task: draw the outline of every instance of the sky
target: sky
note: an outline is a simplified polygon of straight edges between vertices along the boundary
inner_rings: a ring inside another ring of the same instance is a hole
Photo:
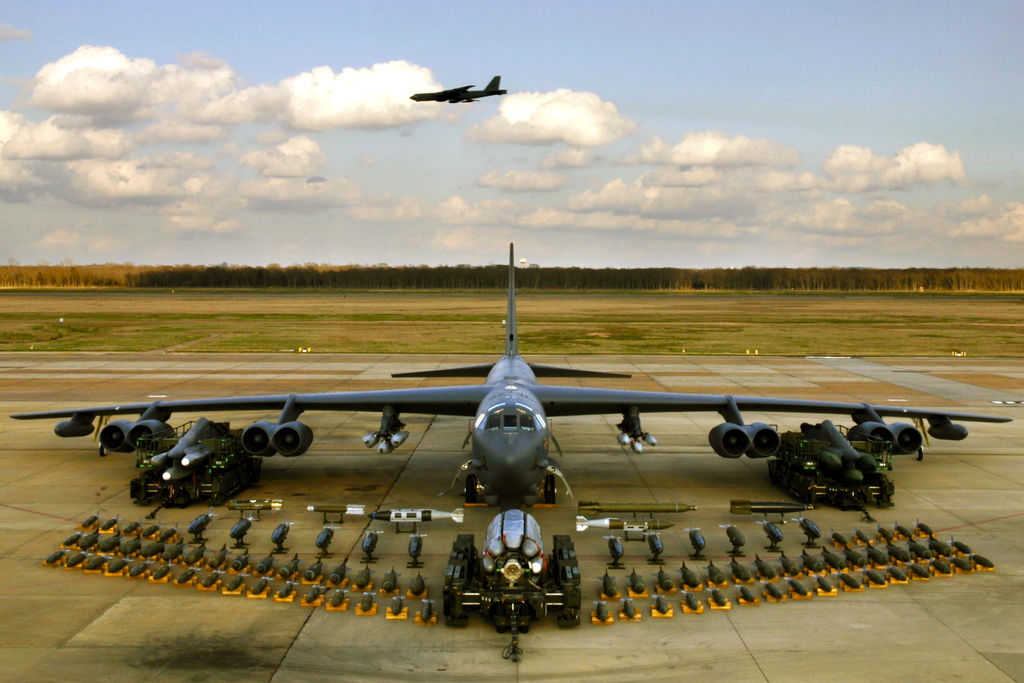
[[[528,0],[514,3],[351,0],[344,2],[26,2],[0,0],[0,263],[271,264],[487,264],[503,262],[509,241],[528,262],[544,266],[619,267],[843,266],[848,267],[1024,267],[1024,2],[649,2]],[[509,94],[468,104],[413,102],[409,95],[472,84],[480,88],[499,73]]]

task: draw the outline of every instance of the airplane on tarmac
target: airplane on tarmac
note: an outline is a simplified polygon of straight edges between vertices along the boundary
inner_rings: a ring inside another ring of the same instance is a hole
[[[281,410],[277,423],[262,419],[247,426],[242,433],[243,448],[254,455],[296,457],[306,452],[314,440],[311,428],[297,419],[305,411],[374,411],[382,414],[379,429],[362,437],[366,446],[388,454],[409,437],[400,418],[403,413],[461,416],[474,418],[469,436],[472,458],[461,467],[466,472],[465,497],[467,503],[483,502],[509,509],[541,502],[554,503],[556,476],[565,479],[549,452],[551,417],[621,413],[619,442],[637,452],[657,442],[641,425],[642,412],[716,411],[724,420],[709,432],[709,444],[716,454],[727,458],[772,456],[779,448],[781,439],[775,427],[759,422],[745,423],[740,411],[849,414],[857,425],[850,430],[850,439],[874,435],[891,442],[895,453],[917,453],[924,440],[919,430],[910,423],[884,423],[883,416],[927,420],[933,438],[959,440],[967,437],[967,429],[953,420],[996,423],[1009,422],[1009,418],[903,407],[793,399],[606,389],[539,384],[538,378],[561,377],[592,378],[629,377],[621,374],[528,363],[519,353],[517,333],[514,248],[511,244],[504,354],[493,363],[395,374],[394,377],[485,377],[484,384],[443,387],[176,400],[12,414],[14,419],[68,418],[55,426],[55,433],[64,438],[92,434],[96,416],[134,416],[107,423],[99,432],[100,451],[131,452],[139,439],[172,431],[166,421],[176,412],[259,410]],[[168,466],[183,467],[181,459]]]
[[[416,93],[409,98],[415,101],[433,101],[453,103],[469,103],[483,97],[499,95],[504,95],[508,92],[500,87],[500,76],[495,76],[482,91],[471,91],[472,85],[430,93]]]

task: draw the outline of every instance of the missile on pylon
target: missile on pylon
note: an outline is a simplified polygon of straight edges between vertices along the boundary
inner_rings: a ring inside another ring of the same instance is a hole
[[[616,503],[608,504],[592,501],[579,502],[577,515],[584,515],[602,513],[619,513],[623,512],[634,513],[680,513],[697,510],[696,506],[683,503]]]

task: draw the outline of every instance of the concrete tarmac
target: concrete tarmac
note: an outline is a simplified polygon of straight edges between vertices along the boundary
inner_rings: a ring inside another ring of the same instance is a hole
[[[895,507],[867,510],[879,524],[927,522],[942,540],[954,536],[995,562],[996,570],[808,600],[740,607],[730,584],[731,610],[682,615],[677,594],[673,619],[652,619],[649,599],[638,599],[642,622],[559,629],[552,619],[536,624],[520,641],[525,654],[518,664],[501,658],[509,639],[476,617],[464,628],[416,625],[419,600],[408,600],[409,620],[386,620],[387,597],[375,596],[381,612],[374,617],[253,599],[42,566],[42,560],[90,514],[140,520],[152,509],[133,505],[127,493],[135,458],[121,453],[100,459],[90,438],[60,439],[49,421],[2,420],[0,451],[0,667],[4,680],[420,680],[677,680],[688,676],[735,681],[966,679],[974,681],[1024,680],[1024,358],[859,359],[659,356],[537,357],[531,361],[634,373],[631,380],[551,380],[590,386],[794,397],[943,408],[1012,417],[1010,424],[967,424],[972,434],[964,442],[932,441],[920,463],[912,456],[897,457]],[[391,380],[391,372],[488,361],[493,357],[430,357],[375,355],[1,353],[0,414],[57,408],[197,397],[407,387],[455,381]],[[553,420],[563,467],[577,500],[609,502],[683,502],[699,506],[696,512],[662,516],[675,526],[662,532],[667,570],[678,580],[681,561],[704,568],[708,561],[690,561],[686,527],[700,527],[708,540],[707,556],[725,568],[729,546],[721,524],[735,524],[747,535],[745,562],[772,556],[755,517],[729,514],[729,499],[787,500],[768,480],[765,461],[716,458],[705,437],[719,416],[694,413],[641,416],[660,444],[637,456],[615,443],[617,415]],[[364,448],[359,438],[379,424],[377,414],[304,414],[317,436],[312,450],[301,458],[266,458],[261,482],[238,497],[281,498],[285,508],[254,523],[248,538],[254,558],[271,551],[270,532],[281,521],[292,521],[287,551],[310,563],[323,519],[305,508],[313,503],[360,503],[368,508],[421,507],[449,510],[462,506],[461,487],[448,488],[467,452],[461,449],[468,420],[402,415],[412,436],[398,451],[384,456]],[[482,534],[495,509],[467,508],[465,525],[443,521],[424,524],[424,568],[406,569],[408,534],[363,517],[347,517],[335,533],[329,567],[348,557],[351,577],[360,567],[359,542],[367,529],[382,530],[372,571],[376,585],[393,566],[403,591],[419,570],[439,611],[447,556],[457,533]],[[585,609],[593,608],[608,559],[604,530],[574,531],[575,504],[560,490],[558,507],[533,509],[548,545],[554,533],[571,533],[580,557]],[[821,507],[808,514],[825,532],[876,529],[857,512]],[[610,570],[622,589],[633,567],[653,586],[658,567],[648,564],[647,543],[625,542],[625,570]],[[207,533],[209,549],[219,549],[238,514],[220,508]],[[206,505],[159,511],[160,526],[183,529]],[[803,535],[790,521],[781,546],[789,557],[801,554]],[[814,416],[750,414],[790,430]],[[238,426],[276,415],[210,414]]]

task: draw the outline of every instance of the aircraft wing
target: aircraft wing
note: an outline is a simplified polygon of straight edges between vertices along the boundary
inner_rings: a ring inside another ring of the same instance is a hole
[[[707,394],[692,394],[539,385],[532,388],[549,417],[620,413],[635,407],[641,412],[717,412],[729,409],[732,401],[740,411],[769,412],[786,412],[812,414],[851,414],[861,412],[869,408],[882,417],[925,418],[997,423],[1010,422],[1011,418],[936,410],[864,404],[778,398],[736,396]]]
[[[179,400],[104,406],[98,406],[14,414],[13,419],[39,419],[59,417],[86,417],[140,414],[153,407],[169,412],[260,410],[281,410],[289,403],[300,412],[312,410],[331,411],[380,411],[388,405],[397,412],[461,416],[474,416],[480,403],[492,387],[485,385],[462,386],[309,394],[292,394]]]

